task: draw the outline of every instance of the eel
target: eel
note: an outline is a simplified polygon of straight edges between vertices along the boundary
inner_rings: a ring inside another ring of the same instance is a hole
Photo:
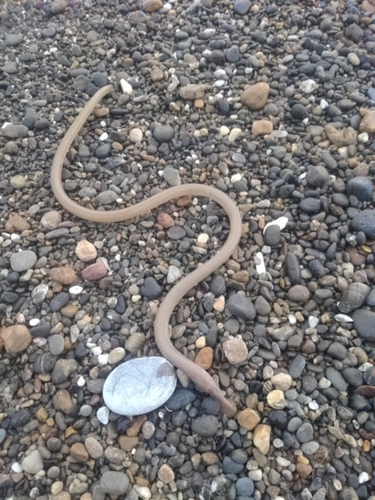
[[[107,85],[96,92],[83,108],[70,126],[57,149],[51,166],[51,185],[55,198],[65,210],[82,219],[95,222],[108,224],[136,218],[145,214],[165,203],[183,196],[206,197],[212,199],[224,209],[229,219],[230,229],[226,242],[218,252],[207,262],[186,276],[173,287],[161,302],[154,320],[154,335],[156,343],[162,355],[176,367],[180,369],[203,391],[211,395],[219,400],[222,411],[229,416],[233,416],[236,412],[236,408],[233,402],[226,398],[224,394],[209,374],[199,366],[182,355],[172,344],[168,334],[169,321],[175,307],[187,292],[225,263],[235,250],[240,240],[242,229],[242,223],[240,211],[230,197],[216,188],[202,184],[187,184],[169,188],[134,205],[123,209],[106,211],[95,211],[79,205],[70,199],[64,190],[62,180],[62,169],[67,154],[72,143],[77,137],[79,132],[95,108],[105,96],[113,90],[112,85]]]

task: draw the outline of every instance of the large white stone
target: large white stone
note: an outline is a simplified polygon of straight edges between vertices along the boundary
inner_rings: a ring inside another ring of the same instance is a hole
[[[103,389],[103,396],[105,403],[110,410],[120,415],[133,416],[147,413],[159,407],[168,400],[173,393],[175,389],[177,381],[175,371],[172,364],[162,357],[150,357],[146,358],[138,358],[124,363],[111,372],[105,382]]]

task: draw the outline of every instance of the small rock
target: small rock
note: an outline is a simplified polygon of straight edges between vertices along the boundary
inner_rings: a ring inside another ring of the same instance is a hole
[[[199,366],[205,370],[207,370],[212,366],[214,354],[213,349],[210,347],[205,347],[200,350],[195,358],[194,362]]]
[[[123,472],[117,471],[105,471],[102,476],[100,480],[100,487],[102,491],[106,494],[118,496],[119,495],[124,495],[129,487],[130,482],[127,475]]]
[[[259,82],[243,91],[240,98],[242,104],[249,108],[251,110],[258,110],[262,109],[265,105],[267,101],[270,89],[268,84],[263,82]]]
[[[160,481],[164,484],[168,484],[172,482],[173,481],[175,476],[173,470],[166,464],[164,464],[159,468],[158,473],[158,477]]]
[[[253,122],[252,127],[252,132],[255,138],[256,137],[260,135],[267,135],[271,134],[273,130],[273,126],[271,121],[266,120],[258,120]]]
[[[197,434],[203,437],[210,437],[215,436],[218,430],[219,423],[217,418],[212,415],[204,415],[197,418],[193,419],[191,427],[192,428],[192,432]]]
[[[355,130],[351,127],[345,128],[341,130],[337,129],[331,125],[326,125],[324,130],[328,138],[332,143],[338,147],[348,146],[354,144],[356,144],[357,140],[357,134]]]
[[[42,456],[38,450],[34,450],[21,461],[21,463],[23,470],[27,473],[34,475],[43,470],[44,466],[43,460]]]
[[[223,343],[223,350],[226,357],[231,364],[236,365],[246,361],[248,353],[248,350],[246,345],[242,338],[238,337],[238,338],[231,339]]]
[[[185,86],[180,88],[179,93],[181,98],[187,100],[193,100],[202,99],[204,96],[205,90],[205,86],[202,84],[189,84]]]
[[[24,138],[28,136],[28,129],[25,125],[17,124],[8,124],[3,130],[4,136],[10,139],[13,139]]]
[[[254,431],[254,435],[253,440],[254,445],[263,455],[267,455],[269,450],[270,446],[271,426],[264,424],[258,424]]]
[[[240,411],[240,412],[237,416],[237,418],[239,425],[249,431],[254,429],[259,423],[261,419],[260,415],[257,411],[250,408],[246,408],[245,410]]]
[[[133,128],[129,133],[129,140],[134,143],[138,143],[142,142],[143,136],[143,135],[142,131],[138,128]]]
[[[84,262],[88,262],[93,260],[96,259],[97,255],[97,251],[94,245],[88,241],[86,240],[81,240],[77,245],[75,249],[75,252],[78,258]]]
[[[145,11],[151,13],[162,8],[163,6],[163,4],[161,0],[145,0],[145,1],[143,6]]]
[[[301,104],[294,104],[291,109],[291,116],[297,120],[301,121],[307,118],[308,116],[308,112],[305,107]]]
[[[73,444],[70,449],[70,453],[71,455],[76,461],[81,462],[85,462],[87,461],[89,456],[85,447],[83,444],[78,442]]]
[[[159,143],[163,143],[168,142],[174,137],[175,132],[173,127],[167,124],[165,125],[160,125],[156,126],[153,132],[154,137]]]
[[[256,312],[255,308],[250,299],[246,296],[244,292],[240,291],[230,296],[227,302],[228,311],[233,315],[249,321],[253,320],[256,316]]]
[[[82,277],[84,280],[91,281],[96,281],[101,279],[104,277],[108,274],[108,269],[104,262],[102,260],[98,259],[97,263],[92,264],[85,268],[82,272]]]
[[[65,267],[52,268],[50,271],[50,278],[54,281],[55,281],[64,285],[69,285],[73,283],[76,279],[76,274],[73,268],[69,266],[63,266]]]
[[[281,410],[285,408],[287,404],[282,391],[280,390],[272,390],[274,391],[270,391],[267,395],[267,402],[270,406],[272,408],[276,410]]]
[[[64,0],[56,0],[51,4],[50,9],[50,10],[53,15],[57,15],[62,13],[67,9],[68,5],[68,3]]]
[[[55,410],[59,410],[67,414],[68,414],[71,409],[73,405],[73,403],[69,392],[65,389],[57,391],[54,395],[52,399]]]
[[[369,110],[365,115],[361,121],[359,128],[359,132],[364,132],[370,134],[374,134],[375,132],[375,110]]]
[[[18,252],[11,255],[10,262],[11,267],[13,271],[20,272],[26,271],[32,268],[35,264],[37,260],[37,255],[31,250],[26,250],[24,251]]]
[[[11,214],[8,220],[8,223],[13,227],[15,231],[19,231],[21,232],[30,229],[30,225],[25,218],[17,214]]]
[[[30,344],[32,339],[31,335],[27,327],[23,325],[12,325],[1,330],[0,336],[5,346],[6,351],[10,354],[15,355],[26,350]]]
[[[305,303],[309,300],[310,296],[310,293],[307,287],[303,285],[296,285],[294,286],[288,290],[288,298],[293,301],[299,303]]]
[[[371,201],[373,194],[373,186],[372,181],[367,177],[360,176],[352,178],[348,182],[346,188],[347,194],[350,196],[354,196],[360,201]]]

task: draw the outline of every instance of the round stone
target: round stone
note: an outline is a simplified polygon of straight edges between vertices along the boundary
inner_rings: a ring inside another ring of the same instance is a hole
[[[153,132],[154,137],[159,143],[163,143],[168,142],[173,138],[175,132],[172,126],[168,125],[159,125],[157,126],[156,126]]]
[[[78,258],[84,262],[88,262],[93,260],[96,259],[97,255],[97,251],[94,245],[93,244],[86,240],[81,240],[77,245],[75,251],[76,254]]]
[[[19,272],[23,272],[33,268],[37,260],[37,256],[34,251],[28,250],[23,251],[12,254],[10,261],[11,267],[13,271]]]
[[[111,372],[105,382],[103,389],[103,396],[105,403],[110,410],[120,415],[134,416],[148,413],[164,404],[171,396],[176,386],[176,376],[173,366],[165,359],[161,357],[150,357],[148,358],[137,358],[124,363]]]

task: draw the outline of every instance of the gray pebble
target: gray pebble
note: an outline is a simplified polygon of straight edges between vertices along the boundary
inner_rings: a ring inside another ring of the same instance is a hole
[[[28,250],[23,251],[12,254],[10,261],[11,267],[13,271],[20,272],[26,271],[34,266],[37,260],[37,256],[34,251]]]
[[[254,319],[256,315],[256,310],[253,304],[250,299],[246,296],[244,292],[240,291],[230,296],[227,303],[228,311],[232,314],[245,320],[250,321]]]

